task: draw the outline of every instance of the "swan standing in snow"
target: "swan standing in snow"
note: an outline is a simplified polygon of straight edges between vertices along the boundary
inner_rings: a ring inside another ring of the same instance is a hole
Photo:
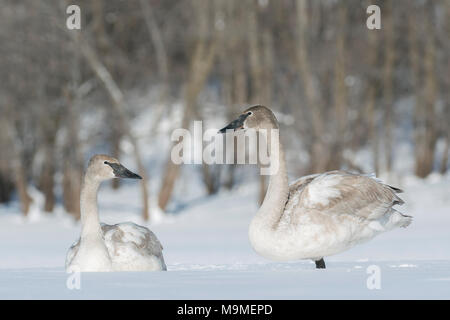
[[[80,200],[81,220],[82,228],[80,237],[69,249],[66,259],[66,268],[67,272],[78,271],[94,272],[109,271],[161,271],[167,269],[163,258],[162,247],[156,236],[148,228],[128,222],[112,225],[100,224],[97,205],[97,193],[101,182],[114,178],[122,178],[141,179],[140,176],[128,170],[115,159],[106,155],[94,155],[89,162],[84,179],[81,191]]]
[[[251,222],[249,229],[249,238],[252,246],[257,253],[271,260],[284,261],[303,259],[313,259],[317,268],[325,268],[323,257],[333,255],[349,249],[355,245],[371,239],[378,234],[399,227],[407,227],[412,221],[412,217],[404,215],[393,209],[393,205],[405,203],[395,194],[402,191],[387,185],[370,176],[349,173],[342,171],[333,171],[304,177],[289,185],[283,148],[280,141],[271,138],[271,129],[278,129],[278,122],[271,110],[263,106],[253,106],[243,112],[238,118],[218,132],[225,133],[228,129],[239,130],[253,129],[265,136],[270,162],[278,161],[278,170],[270,176],[269,186],[263,203]]]

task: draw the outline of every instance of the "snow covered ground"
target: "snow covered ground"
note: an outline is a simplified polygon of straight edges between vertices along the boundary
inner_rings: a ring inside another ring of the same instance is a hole
[[[414,217],[413,224],[406,229],[399,229],[379,236],[368,243],[327,259],[327,270],[315,270],[312,261],[275,263],[260,257],[252,251],[247,236],[247,227],[256,209],[257,186],[251,183],[230,192],[207,198],[199,197],[188,202],[186,206],[149,225],[164,245],[165,258],[169,271],[156,273],[99,273],[81,274],[80,289],[69,290],[66,284],[69,275],[63,269],[66,250],[79,235],[80,226],[59,210],[50,216],[35,213],[26,222],[18,213],[17,203],[0,207],[0,299],[48,298],[65,299],[233,299],[314,299],[318,298],[395,299],[450,299],[450,177],[432,176],[426,180],[403,179],[401,187],[406,190],[402,197],[407,203],[400,210]],[[116,192],[104,185],[99,196],[101,221],[115,223],[129,220],[141,223],[138,215],[140,210],[139,191],[137,184],[128,183]],[[380,289],[368,289],[367,282],[371,275],[367,273],[367,267],[376,265],[380,272]]]

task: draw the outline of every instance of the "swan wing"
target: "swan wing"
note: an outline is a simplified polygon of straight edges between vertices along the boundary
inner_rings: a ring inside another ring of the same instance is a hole
[[[317,177],[321,175],[322,174],[313,174],[311,175],[305,176],[298,179],[291,183],[291,184],[289,187],[289,192],[290,196],[292,194],[298,193],[306,186],[311,182]]]
[[[397,195],[401,190],[387,185],[369,175],[354,174],[342,171],[332,171],[321,174],[309,176],[300,179],[290,186],[290,191],[289,198],[286,209],[290,211],[295,215],[300,215],[310,212],[319,212],[322,214],[338,216],[344,214],[366,219],[374,220],[379,218],[386,214],[395,205],[405,203]]]
[[[147,228],[130,222],[126,222],[113,225],[102,224],[102,229],[104,236],[105,244],[107,248],[115,271],[154,271],[167,270],[162,252],[163,248],[155,234]]]
[[[120,250],[127,248],[136,252],[144,256],[154,256],[158,257],[162,256],[163,247],[154,233],[147,228],[131,222],[126,222],[113,225],[102,224],[102,230],[104,235],[105,243],[111,256],[117,255]]]

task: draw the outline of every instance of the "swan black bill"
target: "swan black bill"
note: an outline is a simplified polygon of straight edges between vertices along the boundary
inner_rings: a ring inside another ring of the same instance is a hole
[[[124,165],[113,163],[107,162],[107,163],[113,170],[115,177],[119,178],[138,179],[142,179],[142,177],[137,174],[132,172],[123,166]]]
[[[248,116],[248,114],[247,113],[239,116],[238,118],[231,122],[225,127],[221,129],[220,129],[218,133],[226,133],[227,130],[231,130],[232,129],[235,131],[242,129],[243,129],[244,122],[245,120]]]

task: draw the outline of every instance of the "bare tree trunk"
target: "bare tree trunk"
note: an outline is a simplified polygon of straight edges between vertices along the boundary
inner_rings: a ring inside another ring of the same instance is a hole
[[[329,159],[327,147],[322,138],[324,134],[325,125],[324,122],[322,103],[319,97],[318,88],[314,85],[313,80],[314,76],[310,68],[307,37],[308,33],[308,21],[307,4],[306,0],[297,0],[296,4],[297,36],[296,47],[297,69],[300,74],[306,98],[307,107],[310,111],[312,119],[311,123],[312,127],[313,140],[310,152],[310,172],[320,172],[326,170],[328,166],[327,164]]]
[[[41,172],[40,183],[40,188],[43,193],[45,198],[44,211],[48,212],[52,212],[54,208],[55,202],[54,185],[55,163],[54,165],[55,160],[53,154],[54,147],[55,147],[53,142],[52,145],[46,147],[44,164],[43,168]]]
[[[160,105],[159,109],[155,110],[156,114],[153,125],[151,126],[152,130],[156,130],[167,106],[169,93],[169,72],[167,52],[160,29],[156,21],[154,13],[152,8],[149,4],[147,0],[140,0],[140,5],[142,9],[142,12],[152,44],[155,50],[156,56],[156,62],[158,70],[158,74],[161,79],[161,87],[159,99]]]
[[[48,213],[52,212],[54,208],[55,203],[54,184],[55,186],[54,177],[56,171],[55,158],[56,138],[60,124],[60,116],[56,114],[49,118],[47,113],[43,113],[39,119],[41,135],[42,147],[44,151],[44,162],[40,174],[38,186],[45,198],[44,211]],[[46,108],[50,108],[47,103]],[[47,111],[51,113],[51,110]]]
[[[419,114],[422,109],[423,101],[421,67],[419,48],[418,41],[418,28],[416,25],[416,15],[414,11],[409,15],[409,29],[408,39],[409,45],[409,58],[413,76],[412,81],[415,94],[414,126],[415,156],[415,172],[417,175],[418,167],[418,157],[419,149],[422,144],[420,142],[420,136],[419,131],[422,130],[420,123],[420,119]]]
[[[16,130],[11,122],[12,117],[5,116],[0,117],[0,123],[2,127],[6,128],[7,140],[8,149],[10,152],[10,158],[13,176],[15,187],[19,196],[19,200],[21,205],[21,210],[25,217],[28,215],[30,207],[33,201],[27,190],[27,185],[26,172],[23,164],[22,159],[21,143],[17,137]],[[11,106],[7,105],[7,113],[11,114]]]
[[[262,66],[261,49],[259,44],[260,40],[260,30],[258,22],[257,5],[255,1],[252,0],[248,2],[248,34],[249,54],[249,58],[251,78],[251,103],[265,104],[262,100],[263,76],[264,71]]]
[[[384,45],[385,51],[383,77],[383,91],[384,93],[383,100],[385,112],[384,122],[385,126],[384,130],[385,136],[384,135],[385,158],[387,172],[391,172],[392,168],[393,156],[393,116],[394,118],[393,109],[393,71],[395,59],[394,34],[395,34],[393,18],[392,1],[390,0],[387,3],[387,8],[384,13],[384,20],[385,46]]]
[[[12,194],[14,190],[14,185],[10,168],[10,157],[4,153],[0,153],[0,203],[6,203],[10,201]],[[0,120],[0,150],[7,150],[9,146],[8,137],[7,139],[8,134],[5,130],[9,129],[2,125],[3,120]]]
[[[435,111],[434,107],[436,99],[436,79],[435,62],[436,58],[434,32],[432,32],[433,26],[432,12],[433,5],[427,2],[427,7],[429,16],[427,20],[426,30],[427,36],[424,50],[425,50],[423,59],[424,71],[423,96],[419,90],[419,99],[417,99],[415,109],[415,156],[416,160],[415,167],[415,174],[420,177],[425,177],[432,171],[433,167],[435,147],[437,138]],[[417,37],[412,29],[411,44],[413,48],[411,51],[411,58],[415,72],[416,84],[420,78],[418,68],[419,59],[417,55]]]
[[[445,138],[445,145],[444,150],[442,156],[440,168],[440,173],[444,175],[447,171],[447,165],[449,157],[450,147],[450,139],[449,134],[447,131]]]
[[[437,137],[435,111],[435,105],[437,92],[436,83],[435,60],[436,60],[435,43],[432,27],[428,24],[428,33],[429,35],[427,43],[425,47],[424,66],[425,77],[424,79],[425,83],[424,88],[425,99],[424,120],[425,129],[424,138],[424,145],[425,153],[421,153],[419,156],[419,164],[417,168],[417,172],[419,176],[424,177],[431,173],[433,166],[435,149]],[[428,23],[431,24],[430,20]]]
[[[66,97],[67,113],[65,123],[66,121],[67,134],[64,148],[63,165],[63,179],[62,183],[63,187],[63,203],[66,211],[72,215],[77,220],[79,220],[81,216],[80,207],[80,197],[83,169],[83,157],[80,148],[81,148],[79,140],[79,114],[77,108],[78,108],[80,99],[78,91],[75,87],[78,83],[78,81],[74,81],[71,89],[66,90]],[[74,68],[74,69],[78,67],[78,62]]]
[[[334,100],[335,114],[337,122],[337,130],[335,140],[335,151],[333,156],[332,167],[339,169],[343,160],[343,152],[347,146],[346,136],[347,132],[348,106],[347,95],[345,81],[345,40],[346,30],[345,30],[347,15],[347,8],[345,7],[345,3],[340,3],[338,10],[338,25],[337,27],[339,30],[336,35],[336,54],[334,70]]]
[[[450,64],[448,63],[448,59],[444,58],[443,62],[447,72],[447,76],[444,81],[442,85],[442,89],[444,101],[444,109],[441,121],[441,125],[444,137],[444,149],[441,160],[440,165],[440,174],[446,174],[448,169],[447,164],[448,164],[450,149],[450,90]],[[446,26],[443,30],[446,37],[450,32],[450,2],[446,2],[445,8],[446,12]],[[450,44],[447,42],[446,50],[450,50]]]
[[[82,173],[79,171],[72,168],[70,164],[68,164],[66,159],[63,169],[63,179],[62,183],[63,189],[63,202],[65,210],[73,216],[76,220],[80,220],[81,217],[80,212],[80,204],[81,178]]]
[[[203,51],[199,46],[203,47],[203,44],[198,44],[197,50],[192,61],[191,75],[192,80],[188,82],[186,90],[185,103],[185,109],[182,122],[182,128],[188,128],[192,113],[196,103],[197,97],[204,85],[207,77],[210,71],[215,53],[215,44],[211,44],[205,57]],[[165,210],[170,199],[174,188],[175,182],[178,177],[180,166],[172,162],[169,155],[160,191],[159,193],[158,204],[161,209]],[[197,80],[192,78],[202,78]],[[204,63],[205,63],[201,68],[200,65]],[[193,67],[198,66],[199,68]]]
[[[203,162],[202,167],[203,181],[206,187],[206,188],[208,195],[212,195],[218,192],[219,191],[220,183],[220,178],[221,166],[219,165],[215,165],[211,166],[204,163]]]
[[[14,160],[15,164],[13,165],[13,169],[15,180],[14,178],[17,192],[18,191],[20,203],[21,203],[21,209],[24,215],[27,216],[32,202],[33,202],[33,200],[29,194],[27,188],[27,183],[25,175],[25,171],[22,165]]]
[[[157,24],[152,8],[146,0],[140,0],[140,3],[147,28],[153,45],[155,49],[158,72],[163,84],[163,92],[162,97],[168,94],[169,73],[168,66],[167,55],[166,50],[163,39],[160,29]]]
[[[379,142],[379,136],[377,128],[376,108],[375,104],[376,94],[376,80],[374,76],[369,76],[368,83],[368,88],[366,102],[367,117],[368,127],[368,138],[372,151],[372,155],[374,170],[376,175],[378,176],[380,172]],[[377,68],[377,35],[376,31],[368,30],[368,65],[370,66],[370,70],[375,71]]]
[[[213,37],[208,43],[206,35],[209,28],[207,18],[209,13],[208,11],[209,7],[199,2],[195,2],[197,10],[199,14],[199,36],[192,56],[190,61],[189,74],[186,85],[185,92],[185,108],[181,125],[182,128],[188,128],[190,120],[196,106],[198,96],[204,86],[208,76],[212,68],[216,53],[216,43],[217,39]],[[175,182],[179,174],[180,166],[173,163],[170,157],[171,150],[170,149],[161,186],[158,197],[158,204],[161,209],[165,210],[170,199],[174,188]]]
[[[0,170],[0,203],[4,203],[10,201],[14,186],[13,182],[10,178],[10,174],[6,174],[4,170]]]
[[[245,62],[242,53],[235,58],[235,72],[233,76],[233,89],[234,105],[239,105],[244,104],[248,102],[247,75],[245,71]]]

